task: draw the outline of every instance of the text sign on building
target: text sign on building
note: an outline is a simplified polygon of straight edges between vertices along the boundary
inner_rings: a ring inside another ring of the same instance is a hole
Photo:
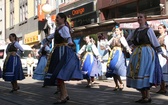
[[[91,12],[94,10],[94,5],[92,1],[91,3],[89,3],[85,5],[78,7],[68,11],[64,12],[66,15],[67,16],[72,18],[86,13]]]
[[[97,21],[97,17],[96,12],[94,12],[89,14],[76,18],[72,18],[71,21],[72,22],[74,27],[76,27],[90,24],[98,22]]]
[[[24,44],[28,44],[36,42],[40,41],[39,40],[38,31],[33,31],[35,32],[32,32],[28,34],[27,33],[24,37]]]

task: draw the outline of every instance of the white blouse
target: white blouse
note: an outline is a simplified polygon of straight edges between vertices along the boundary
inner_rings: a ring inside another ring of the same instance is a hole
[[[66,26],[64,26],[58,31],[62,38],[67,39],[68,44],[69,43],[73,43],[72,40],[69,30],[70,29]],[[48,37],[47,35],[47,39],[52,40],[54,37],[55,33],[50,34]]]
[[[95,44],[92,44],[91,49],[92,47],[92,52],[93,52],[95,56],[99,56],[100,55],[98,50]],[[81,54],[86,51],[86,46],[88,45],[83,45],[82,47],[78,52],[78,54]],[[89,44],[91,44],[90,42]]]

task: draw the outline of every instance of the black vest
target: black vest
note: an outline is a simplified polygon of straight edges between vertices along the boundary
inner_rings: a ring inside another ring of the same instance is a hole
[[[63,26],[55,30],[54,40],[54,44],[66,43],[68,41],[62,37],[59,32],[59,31]]]
[[[151,44],[148,36],[148,38],[147,32],[149,28],[145,28],[144,30],[138,31],[138,29],[135,30],[135,32],[134,32],[134,40],[133,40],[133,43],[134,45]],[[137,40],[137,39],[139,39]],[[138,40],[139,40],[139,41]]]
[[[7,49],[8,47],[8,52],[17,52],[17,48],[13,45],[16,43],[12,43],[8,44],[8,45]]]

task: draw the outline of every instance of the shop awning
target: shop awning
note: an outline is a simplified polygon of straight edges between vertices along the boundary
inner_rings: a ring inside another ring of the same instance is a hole
[[[127,18],[120,18],[110,19],[103,22],[90,24],[88,25],[81,26],[72,28],[74,32],[72,34],[73,38],[75,36],[88,35],[93,34],[104,31],[108,31],[112,29],[114,27],[115,23],[119,23],[121,27],[122,28],[133,28],[134,29],[138,27],[137,18],[138,17],[129,17]],[[149,16],[147,17],[147,21],[149,21],[149,23],[153,21],[153,23],[157,22],[153,20],[158,20],[160,21],[168,19],[168,15],[156,15],[154,16]],[[129,26],[131,23],[132,25],[129,27]]]

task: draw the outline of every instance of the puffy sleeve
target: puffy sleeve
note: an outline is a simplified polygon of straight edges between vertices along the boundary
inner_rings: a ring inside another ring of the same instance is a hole
[[[70,31],[68,27],[67,26],[63,26],[59,31],[60,35],[64,38],[67,39],[68,43],[73,43],[72,40],[70,33]]]
[[[121,44],[126,48],[127,52],[129,52],[131,50],[125,38],[126,37],[121,37],[120,40]]]
[[[50,34],[48,37],[47,35],[47,39],[51,41],[54,37],[54,34],[56,33],[54,33]]]
[[[99,45],[101,50],[108,50],[109,44],[107,39],[103,40],[101,40],[99,41]]]
[[[82,54],[85,50],[86,49],[86,45],[81,46],[83,47],[78,51],[78,54]]]
[[[152,45],[158,53],[163,53],[157,38],[154,32],[150,27],[147,32],[147,34]]]
[[[54,37],[54,34],[56,33],[53,33],[51,34],[41,41],[41,44],[44,45],[49,42],[51,42]]]
[[[94,55],[99,56],[100,55],[98,50],[95,44],[92,45],[92,50],[94,54]]]
[[[164,41],[164,43],[166,47],[166,51],[168,52],[168,35],[166,35]]]
[[[45,50],[47,53],[50,53],[50,49],[48,45],[47,47],[46,45]]]
[[[24,51],[21,45],[16,41],[14,44],[14,46],[18,49],[23,52]]]
[[[112,43],[113,39],[113,37],[108,41],[108,45],[110,45]]]

